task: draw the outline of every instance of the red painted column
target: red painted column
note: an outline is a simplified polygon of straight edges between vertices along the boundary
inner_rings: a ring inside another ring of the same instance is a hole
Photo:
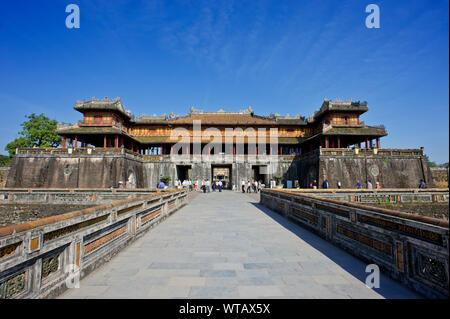
[[[329,139],[327,135],[325,138],[325,148],[329,148]]]
[[[62,140],[62,147],[65,148],[66,148],[66,137],[64,136]]]
[[[368,138],[366,138],[365,141],[365,148],[368,148]]]
[[[131,151],[134,152],[134,145],[132,140],[131,143]]]
[[[376,148],[380,148],[380,140],[378,137],[376,140]]]
[[[115,145],[116,149],[119,145],[117,144],[119,143],[118,139],[119,141],[118,136],[117,134],[115,137]]]
[[[76,144],[78,144],[77,137],[76,135],[75,137],[74,144],[74,148],[77,148],[78,145]]]
[[[120,138],[120,147],[124,147],[124,140],[122,135]]]
[[[341,147],[340,140],[340,136],[338,136],[337,139],[337,148],[340,148]]]
[[[105,134],[104,136],[104,140],[103,147],[106,148],[107,146],[107,138]]]

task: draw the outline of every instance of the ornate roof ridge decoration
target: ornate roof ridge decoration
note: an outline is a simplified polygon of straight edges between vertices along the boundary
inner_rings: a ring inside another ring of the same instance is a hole
[[[228,112],[222,109],[221,107],[218,111],[214,112],[206,112],[202,110],[196,109],[193,107],[191,107],[190,111],[188,116],[193,115],[203,114],[208,115],[212,115],[219,114],[217,115],[232,114],[252,115],[254,114],[254,113],[251,107],[250,105],[247,109],[236,111],[238,112]]]
[[[352,101],[351,98],[343,102],[340,98],[336,98],[334,101],[324,97],[324,100],[319,110],[315,112],[309,119],[310,122],[315,120],[319,116],[323,113],[330,110],[336,110],[357,111],[364,112],[368,110],[366,101],[362,102],[358,101]]]
[[[159,116],[155,114],[151,115],[151,116],[143,114],[138,117],[137,116],[137,120],[144,120],[148,119],[155,120],[167,120],[168,118],[167,114],[165,112],[163,115],[159,115]]]
[[[100,108],[110,107],[122,113],[128,117],[131,118],[133,117],[130,110],[125,110],[120,97],[118,97],[115,99],[110,99],[106,96],[105,98],[100,100],[95,98],[96,97],[92,97],[90,100],[86,100],[82,101],[77,100],[74,108],[76,109],[93,108],[99,107]]]
[[[296,115],[292,115],[292,116],[288,114],[284,115],[284,116],[276,114],[275,117],[277,119],[300,119],[305,118],[299,113]]]
[[[57,127],[56,130],[64,129],[68,129],[79,128],[79,125],[77,123],[73,124],[69,123],[57,123]]]

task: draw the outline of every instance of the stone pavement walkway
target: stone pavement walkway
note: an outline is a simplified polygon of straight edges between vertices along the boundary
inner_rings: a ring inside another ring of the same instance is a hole
[[[257,195],[250,195],[229,191],[219,193],[197,194],[189,204],[178,211],[82,280],[78,289],[69,289],[60,298],[419,298],[416,294],[385,276],[381,276],[379,289],[369,289],[364,284],[366,276],[365,270],[366,264],[315,235],[262,206],[256,200]]]

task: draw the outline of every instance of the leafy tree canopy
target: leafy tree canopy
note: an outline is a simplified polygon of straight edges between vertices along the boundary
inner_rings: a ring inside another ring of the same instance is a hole
[[[0,167],[10,166],[11,162],[11,158],[7,156],[3,155],[0,155]]]
[[[43,148],[50,147],[57,147],[61,141],[61,137],[56,134],[57,122],[56,120],[51,120],[43,114],[37,115],[34,113],[25,117],[29,120],[21,124],[22,129],[19,133],[20,136],[8,144],[5,148],[9,153],[10,158],[14,156],[16,148],[25,147],[39,147]]]

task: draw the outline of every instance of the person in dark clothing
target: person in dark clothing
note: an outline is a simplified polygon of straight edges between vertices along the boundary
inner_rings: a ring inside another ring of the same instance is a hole
[[[323,183],[323,187],[324,189],[328,189],[328,182],[326,178]]]
[[[419,185],[419,189],[423,189],[427,188],[427,187],[426,183],[422,180],[421,180]]]

